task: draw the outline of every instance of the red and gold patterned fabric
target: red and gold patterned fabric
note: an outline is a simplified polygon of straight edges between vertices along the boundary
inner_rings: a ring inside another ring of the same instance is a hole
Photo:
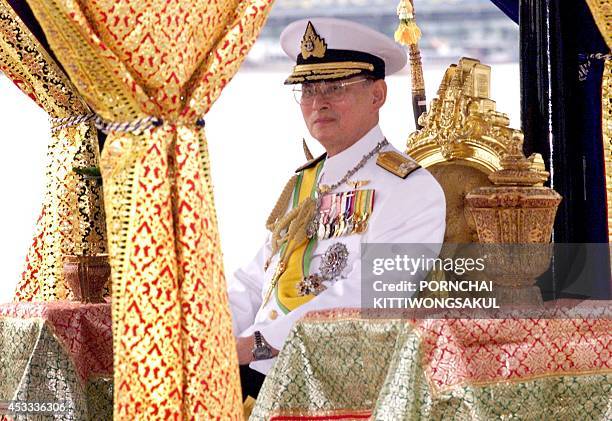
[[[64,255],[107,253],[106,235],[101,187],[93,181],[84,179],[73,171],[73,167],[94,167],[99,165],[99,154],[97,132],[91,120],[55,131],[51,135],[48,143],[45,193],[32,244],[27,253],[25,268],[15,292],[15,301],[43,301],[70,298],[71,293],[65,281],[62,267]],[[72,83],[5,0],[0,0],[0,70],[18,87],[53,118],[64,118],[89,112],[89,108],[78,93]]]
[[[569,301],[554,308],[548,308],[542,318],[502,319],[436,319],[414,320],[390,319],[364,319],[357,310],[335,310],[310,314],[295,326],[265,383],[252,414],[251,420],[310,420],[357,419],[365,414],[375,420],[446,419],[488,420],[493,419],[581,419],[608,420],[612,414],[612,308],[609,301],[576,306]]]
[[[54,52],[80,93],[98,116],[111,123],[128,123],[147,118],[157,118],[160,124],[140,132],[111,129],[104,148],[101,165],[103,176],[112,276],[115,367],[115,419],[241,419],[241,400],[236,354],[227,299],[213,199],[206,142],[201,120],[238,68],[264,23],[272,0],[227,1],[179,0],[88,0],[82,1],[28,0]]]
[[[60,300],[47,303],[40,302],[14,303],[0,305],[0,318],[29,319],[33,318],[44,319],[60,342],[74,364],[78,376],[84,383],[88,379],[95,376],[112,376],[113,369],[111,308],[110,303],[94,304],[85,304],[77,302]]]

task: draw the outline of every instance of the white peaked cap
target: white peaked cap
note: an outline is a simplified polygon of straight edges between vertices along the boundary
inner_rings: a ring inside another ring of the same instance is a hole
[[[280,37],[280,43],[285,53],[296,62],[293,73],[285,83],[289,84],[320,80],[339,79],[354,76],[358,74],[369,74],[378,78],[395,73],[404,67],[407,61],[407,56],[404,48],[385,35],[364,25],[343,19],[329,18],[313,18],[300,20],[290,24],[285,28]]]

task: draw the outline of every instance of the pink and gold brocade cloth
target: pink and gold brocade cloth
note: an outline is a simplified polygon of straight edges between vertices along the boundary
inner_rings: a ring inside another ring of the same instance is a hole
[[[343,309],[310,313],[294,327],[274,367],[268,375],[251,416],[250,420],[381,420],[444,419],[475,420],[506,419],[537,420],[545,419],[566,420],[584,419],[605,420],[612,418],[612,303],[604,301],[575,305],[568,301],[554,306],[555,318],[483,319],[364,319],[359,310]]]
[[[26,302],[0,305],[0,352],[2,356],[0,363],[0,401],[52,402],[64,404],[66,419],[112,419],[113,372],[112,329],[110,303],[86,304],[68,301]]]
[[[81,380],[85,380],[93,376],[112,376],[113,366],[111,307],[110,303],[90,304],[62,300],[49,302],[33,302],[13,303],[0,305],[0,318],[27,319],[38,319],[44,321],[49,327],[68,353]]]

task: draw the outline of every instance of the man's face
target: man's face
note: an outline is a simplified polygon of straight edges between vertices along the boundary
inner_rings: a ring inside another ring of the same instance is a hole
[[[335,154],[350,146],[366,134],[378,121],[378,111],[384,103],[386,96],[386,83],[382,80],[366,80],[362,75],[353,78],[331,82],[308,83],[302,85],[302,101],[300,105],[305,122],[311,135],[323,145],[330,156]]]

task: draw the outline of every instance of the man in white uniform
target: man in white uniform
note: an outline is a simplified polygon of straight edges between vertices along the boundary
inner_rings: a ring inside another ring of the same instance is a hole
[[[442,189],[430,173],[389,144],[378,125],[379,110],[385,102],[387,89],[384,77],[401,69],[406,63],[406,54],[402,48],[384,35],[362,25],[338,19],[318,18],[291,23],[281,34],[281,43],[284,50],[297,63],[286,83],[292,85],[309,131],[325,148],[326,154],[299,168],[281,196],[267,224],[271,234],[252,262],[236,272],[229,284],[229,298],[233,316],[244,394],[255,397],[294,323],[309,311],[343,307],[361,307],[360,243],[442,243],[445,229],[445,199]]]

